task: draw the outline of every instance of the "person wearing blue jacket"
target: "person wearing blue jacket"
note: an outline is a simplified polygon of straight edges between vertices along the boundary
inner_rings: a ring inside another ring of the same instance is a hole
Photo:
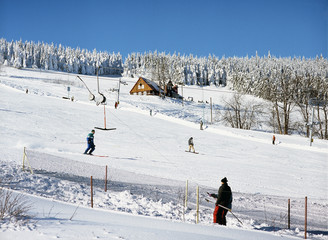
[[[88,134],[87,138],[87,142],[88,146],[84,153],[85,154],[93,155],[92,154],[95,149],[94,138],[95,131],[94,129]]]

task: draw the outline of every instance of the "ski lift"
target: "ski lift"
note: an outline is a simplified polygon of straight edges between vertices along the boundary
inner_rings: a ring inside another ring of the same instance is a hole
[[[98,92],[99,96],[98,94],[96,101],[97,106],[101,104],[104,106],[104,128],[99,127],[95,127],[96,129],[103,130],[116,130],[116,128],[107,128],[106,125],[106,97],[100,92],[99,85],[99,79],[98,74],[99,66],[97,69],[97,84]]]
[[[107,130],[105,131],[112,130],[116,130],[116,128],[107,128],[106,125],[106,107],[105,106],[107,105],[103,104],[104,108],[104,128],[99,127],[95,127],[96,129],[103,130]]]
[[[86,84],[79,75],[78,77],[77,75],[77,77],[85,86],[89,92],[89,100],[91,101],[95,101],[95,96],[90,90]]]
[[[105,107],[107,103],[107,99],[106,99],[105,95],[100,92],[99,83],[99,79],[98,74],[99,66],[97,69],[97,87],[98,95],[96,96],[92,93],[86,84],[81,78],[82,77],[77,76],[82,82],[85,86],[89,92],[89,100],[91,101],[95,101],[97,106],[99,105],[103,105],[104,107],[104,127],[95,127],[96,129],[103,130],[116,130],[116,128],[107,128],[106,125],[106,107]]]
[[[99,93],[99,94],[96,99],[95,98],[96,104],[97,106],[101,104],[106,104],[106,98],[103,94]]]
[[[91,92],[89,95],[89,100],[91,101],[95,101],[95,97]]]
[[[100,67],[98,67],[97,70],[97,87],[98,93],[99,95],[97,96],[96,103],[97,105],[102,104],[106,104],[106,98],[100,91],[99,85],[99,81],[98,72]]]

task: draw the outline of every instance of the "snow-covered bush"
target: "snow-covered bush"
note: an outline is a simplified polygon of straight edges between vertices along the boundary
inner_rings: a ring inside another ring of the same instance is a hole
[[[23,195],[21,194],[14,194],[11,190],[0,187],[0,224],[1,226],[1,222],[12,222],[16,223],[20,225],[23,225],[27,223],[31,220],[31,217],[28,212],[30,211],[31,207],[31,203],[25,200]]]

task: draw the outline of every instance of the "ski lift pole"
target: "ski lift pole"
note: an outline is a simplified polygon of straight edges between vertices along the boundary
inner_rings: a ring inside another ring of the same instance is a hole
[[[97,85],[98,93],[100,93],[99,90],[99,79],[98,75],[99,69],[100,68],[98,65],[97,72]]]
[[[119,98],[120,92],[121,78],[119,80],[118,95],[117,102],[119,105]]]
[[[202,86],[201,84],[202,90],[202,94],[203,108],[203,115],[202,119],[204,119],[202,121],[205,127],[205,111],[206,105],[204,99],[204,91],[203,87],[204,89],[203,83],[203,79],[202,81]]]
[[[107,104],[103,103],[104,109],[104,128],[100,127],[95,127],[96,129],[103,130],[116,130],[116,128],[107,128],[106,125],[106,121],[107,123],[106,118],[106,105]]]

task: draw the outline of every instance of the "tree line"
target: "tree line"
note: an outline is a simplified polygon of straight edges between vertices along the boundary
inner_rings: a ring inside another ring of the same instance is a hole
[[[224,112],[220,119],[225,119],[227,124],[234,127],[249,129],[262,117],[258,116],[269,111],[269,116],[267,121],[274,131],[281,134],[288,134],[295,132],[309,136],[310,122],[312,115],[312,105],[315,109],[313,120],[318,124],[313,125],[315,135],[323,139],[328,139],[328,63],[327,59],[320,56],[313,59],[309,59],[298,57],[279,58],[272,56],[269,51],[267,56],[259,57],[257,52],[255,56],[221,58],[211,55],[207,57],[182,56],[178,54],[159,53],[155,51],[146,53],[131,53],[125,61],[123,74],[130,77],[141,76],[148,76],[162,87],[170,80],[175,84],[207,86],[212,85],[223,87],[227,86],[241,94],[249,94],[267,100],[266,107],[268,111],[259,110],[265,106],[256,103],[252,105],[243,103],[240,96],[234,96],[229,102],[225,100]],[[302,120],[294,121],[301,118]]]
[[[270,51],[267,56],[259,57],[257,52],[255,56],[219,58],[213,55],[206,57],[200,57],[189,55],[172,54],[161,52],[130,53],[123,63],[122,56],[118,53],[98,52],[95,48],[92,52],[85,49],[65,47],[53,44],[16,41],[9,42],[2,38],[0,42],[0,63],[18,68],[34,68],[92,75],[116,75],[132,77],[137,77],[141,76],[148,77],[159,84],[163,88],[171,80],[173,84],[206,86],[213,85],[219,87],[228,87],[242,94],[250,94],[266,100],[270,103],[270,121],[274,130],[282,134],[289,134],[296,131],[309,135],[309,124],[304,128],[304,123],[309,123],[311,119],[313,100],[322,103],[314,106],[314,119],[317,124],[314,131],[320,138],[328,139],[328,109],[327,105],[328,95],[328,61],[320,55],[315,58],[295,57],[284,58],[271,56]],[[303,119],[299,122],[293,122],[291,116],[297,112]],[[234,124],[234,127],[246,126],[250,128],[249,124],[240,124]],[[235,98],[235,102],[240,103],[239,98]],[[231,109],[231,101],[226,107]]]
[[[0,64],[11,66],[18,68],[29,68],[50,70],[89,75],[96,75],[98,70],[100,75],[120,75],[123,70],[123,62],[120,53],[117,54],[105,52],[98,52],[95,48],[92,52],[85,49],[65,47],[60,44],[58,45],[43,43],[30,41],[21,42],[23,40],[7,42],[3,37],[0,41]]]

